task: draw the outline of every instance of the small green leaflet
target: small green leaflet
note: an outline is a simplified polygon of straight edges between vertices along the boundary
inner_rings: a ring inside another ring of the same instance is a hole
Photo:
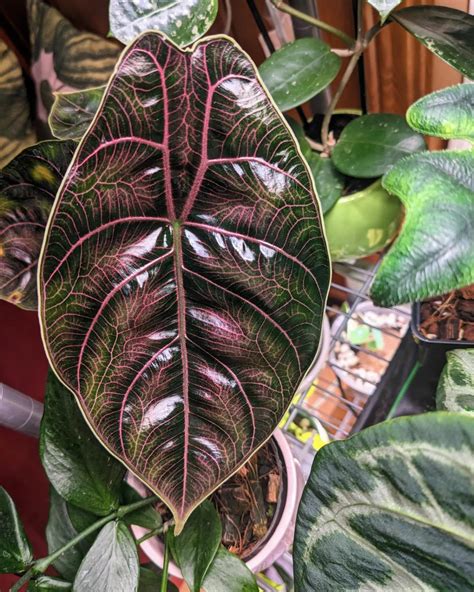
[[[296,592],[321,592],[367,590],[385,591],[444,590],[451,592],[468,592],[474,585],[474,418],[460,414],[436,412],[393,420],[368,428],[346,440],[329,444],[317,454],[298,511],[294,550]]]
[[[21,571],[30,564],[33,558],[31,546],[27,538],[20,520],[13,500],[4,488],[0,486],[0,573],[13,573]]]
[[[332,208],[341,196],[344,188],[344,177],[335,167],[331,159],[323,157],[314,152],[307,160],[309,165],[321,204],[323,213],[324,214]]]
[[[387,18],[392,10],[402,2],[402,0],[368,0],[369,4],[371,4],[379,13],[381,17],[381,22],[384,23]]]
[[[282,112],[304,103],[326,88],[337,75],[340,65],[340,57],[333,53],[328,45],[318,39],[312,38],[302,38],[287,44],[275,52],[260,65],[259,70],[261,77],[273,99]]]
[[[92,121],[97,110],[105,90],[105,86],[98,87],[66,93],[55,93],[55,99],[48,120],[49,125],[54,136],[57,138],[65,140],[80,140],[86,131]]]
[[[68,582],[55,577],[45,575],[41,575],[35,579],[30,581],[28,588],[28,592],[53,592],[68,591],[72,590],[72,584]]]
[[[397,164],[383,179],[385,189],[399,197],[405,207],[406,215],[400,235],[383,260],[371,289],[371,296],[376,303],[382,306],[391,306],[439,295],[474,283],[474,243],[472,236],[474,225],[474,151],[445,151],[441,152],[425,152],[408,157]]]
[[[203,584],[203,589],[207,592],[246,592],[258,592],[258,588],[254,574],[248,568],[244,562],[221,546],[218,551],[210,567]]]
[[[447,363],[442,372],[438,385],[436,395],[437,409],[458,412],[463,412],[474,415],[474,349],[460,349],[447,352]]]
[[[125,44],[130,42],[143,32],[154,30],[166,34],[177,46],[182,47],[186,46],[197,40],[207,32],[216,18],[218,9],[218,0],[142,0],[138,2],[130,2],[130,0],[110,0],[109,9],[110,33]]]
[[[463,139],[474,141],[474,83],[464,83],[434,92],[421,98],[409,107],[406,117],[410,126],[421,133],[446,139]]]

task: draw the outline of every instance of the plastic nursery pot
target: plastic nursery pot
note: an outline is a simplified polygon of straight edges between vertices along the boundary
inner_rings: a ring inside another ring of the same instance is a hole
[[[293,541],[296,514],[302,491],[304,485],[298,461],[293,457],[290,447],[282,431],[276,430],[272,437],[276,450],[280,457],[283,473],[281,502],[276,512],[267,535],[256,548],[253,555],[245,561],[248,568],[255,573],[266,569],[287,551]],[[164,547],[162,541],[156,536],[142,543],[141,548],[151,561],[161,568],[163,563]],[[142,496],[146,496],[146,487],[134,476],[128,473],[127,482]],[[169,571],[171,576],[182,578],[180,570],[174,562],[170,560]],[[133,533],[138,539],[148,532],[145,528],[132,526]]]
[[[321,339],[317,355],[298,388],[297,393],[305,393],[310,387],[326,363],[329,353],[331,338],[331,330],[329,321],[326,315],[324,315],[322,324]]]
[[[421,302],[417,302],[412,305],[411,330],[415,340],[417,342],[424,348],[429,348],[439,350],[444,352],[453,349],[461,349],[474,347],[474,342],[466,340],[455,340],[436,338],[431,339],[422,334],[419,328],[421,323]]]
[[[368,256],[384,248],[394,237],[401,223],[403,212],[402,204],[396,197],[389,194],[383,189],[380,178],[366,188],[355,193],[341,197],[331,210],[324,217],[327,238],[332,261],[349,261]]]

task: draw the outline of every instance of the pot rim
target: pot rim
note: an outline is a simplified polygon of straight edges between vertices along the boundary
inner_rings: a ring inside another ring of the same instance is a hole
[[[275,527],[271,536],[254,555],[244,562],[253,573],[267,569],[289,546],[293,537],[294,519],[301,491],[301,479],[298,475],[295,461],[289,443],[281,430],[277,429],[272,435],[281,454],[283,468],[286,472],[286,492],[284,504],[279,522]],[[157,537],[153,537],[142,543],[141,548],[151,561],[161,568],[163,563],[164,549],[162,541]],[[128,483],[142,496],[146,495],[145,485],[129,472],[126,478]],[[182,579],[181,571],[171,559],[169,565],[169,574]],[[136,538],[140,538],[150,531],[140,526],[133,525],[132,530]],[[283,540],[289,544],[279,552]]]

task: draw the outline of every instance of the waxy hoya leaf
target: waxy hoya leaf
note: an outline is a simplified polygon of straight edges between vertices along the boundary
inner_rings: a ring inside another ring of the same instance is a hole
[[[76,396],[89,423],[105,446],[166,502],[176,518],[178,535],[190,512],[264,443],[278,424],[317,349],[329,278],[328,254],[308,170],[283,119],[260,84],[255,69],[240,49],[226,39],[202,40],[192,52],[182,51],[156,33],[147,33],[132,44],[124,54],[111,81],[95,119],[81,143],[55,204],[43,253],[41,275],[41,318],[46,349],[56,372]]]
[[[114,36],[125,44],[131,41],[138,35],[148,30],[156,30],[166,34],[177,46],[184,46],[188,45],[206,33],[213,23],[217,15],[218,7],[218,0],[144,0],[131,2],[130,0],[110,0],[109,16],[111,31]]]
[[[56,93],[54,102],[48,120],[51,130],[54,136],[60,139],[72,139],[77,140],[81,139],[92,121],[101,101],[106,86],[98,87],[66,93]]]
[[[71,159],[75,146],[73,142],[46,141],[25,150],[6,166],[0,173],[0,298],[11,302],[23,308],[33,310],[37,308],[37,263],[46,225],[54,198]]]

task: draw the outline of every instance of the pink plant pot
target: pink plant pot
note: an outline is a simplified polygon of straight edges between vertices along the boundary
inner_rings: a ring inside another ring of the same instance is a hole
[[[281,430],[276,430],[272,436],[280,451],[286,473],[286,494],[280,514],[279,520],[268,539],[257,552],[257,553],[246,561],[246,565],[252,572],[256,573],[266,569],[285,553],[293,542],[296,514],[304,484],[299,462],[294,458],[289,444]],[[164,549],[162,541],[156,536],[144,542],[141,546],[142,551],[148,556],[151,561],[161,568],[163,563]],[[135,476],[128,474],[127,479],[129,484],[142,496],[146,496],[146,487]],[[182,578],[181,572],[177,565],[171,561],[169,567],[169,575]],[[136,538],[140,538],[149,531],[145,528],[133,525],[132,529]]]

